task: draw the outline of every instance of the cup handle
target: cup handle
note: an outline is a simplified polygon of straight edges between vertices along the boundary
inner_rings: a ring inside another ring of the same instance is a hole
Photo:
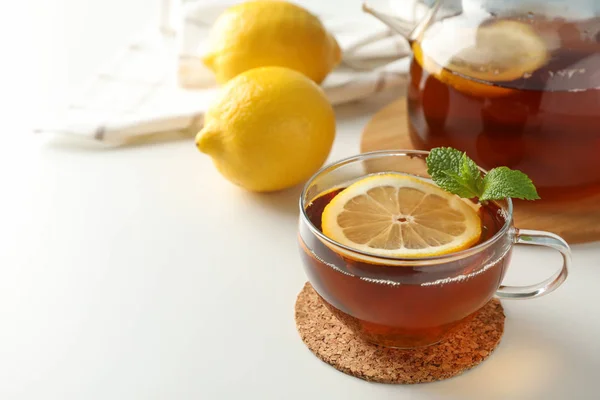
[[[521,286],[511,286],[501,285],[495,294],[500,298],[513,299],[529,299],[539,297],[552,292],[560,286],[566,279],[571,265],[571,252],[567,243],[559,236],[549,232],[523,229],[524,230],[517,230],[514,239],[514,244],[521,244],[542,246],[554,249],[561,253],[563,260],[563,264],[561,269],[545,280],[535,285]]]

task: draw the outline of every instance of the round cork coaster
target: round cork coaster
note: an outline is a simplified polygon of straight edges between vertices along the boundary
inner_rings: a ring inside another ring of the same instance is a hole
[[[406,350],[387,348],[365,342],[358,338],[335,317],[323,304],[321,300],[310,284],[307,282],[298,296],[295,307],[295,317],[297,328],[304,343],[318,358],[344,373],[369,381],[384,383],[407,384],[430,382],[451,378],[464,372],[484,361],[498,345],[503,333],[505,316],[499,300],[493,299],[474,316],[469,323],[459,328],[443,341],[434,345],[416,349]]]

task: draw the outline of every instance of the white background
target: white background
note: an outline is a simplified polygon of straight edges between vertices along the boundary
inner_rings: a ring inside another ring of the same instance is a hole
[[[34,0],[12,3],[3,10],[0,26],[2,52],[0,100],[2,98],[0,163],[0,399],[9,399],[326,399],[530,399],[596,399],[600,372],[600,243],[574,246],[574,267],[566,284],[552,295],[537,300],[504,302],[507,317],[505,334],[499,348],[487,362],[461,377],[433,384],[406,386],[370,384],[345,375],[316,359],[304,346],[294,328],[293,303],[305,280],[296,249],[297,188],[282,193],[262,195],[243,192],[220,177],[207,157],[197,152],[191,141],[113,150],[84,149],[55,142],[45,143],[27,130],[37,111],[55,109],[126,38],[158,18],[158,0],[100,1]],[[337,108],[338,135],[329,161],[358,152],[359,133],[372,114],[392,98],[395,94]],[[519,247],[511,268],[507,283],[523,284],[536,282],[558,267],[559,257],[551,252]],[[357,0],[340,7],[360,7]]]

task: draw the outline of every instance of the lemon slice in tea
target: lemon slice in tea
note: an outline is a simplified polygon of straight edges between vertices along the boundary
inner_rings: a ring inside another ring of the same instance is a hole
[[[547,63],[549,55],[545,41],[530,25],[512,20],[503,20],[480,26],[476,30],[474,41],[472,45],[461,50],[454,55],[445,66],[449,70],[467,77],[489,82],[510,81],[521,78],[528,73],[532,73]]]
[[[322,230],[326,236],[348,247],[379,256],[407,258],[419,258],[446,254],[466,249],[477,243],[481,235],[481,220],[474,205],[424,180],[397,172],[369,176],[354,183],[339,193],[325,208],[322,215]]]

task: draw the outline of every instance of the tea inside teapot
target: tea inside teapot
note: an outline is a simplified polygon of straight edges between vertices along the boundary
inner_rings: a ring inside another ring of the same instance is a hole
[[[429,1],[421,0],[421,8],[431,5],[409,32],[401,32],[411,43],[414,55],[410,70],[410,80],[407,94],[411,140],[415,148],[427,150],[439,146],[454,147],[467,152],[479,164],[486,168],[505,166],[523,171],[531,177],[543,198],[552,199],[600,191],[600,134],[597,128],[600,124],[600,3],[594,0],[557,0],[539,1],[497,0]],[[393,28],[398,17],[387,15],[382,18]]]

